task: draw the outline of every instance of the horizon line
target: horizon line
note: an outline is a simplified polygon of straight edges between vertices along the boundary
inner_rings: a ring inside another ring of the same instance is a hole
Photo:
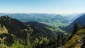
[[[79,13],[33,13],[29,12],[31,13],[23,12],[0,12],[0,14],[85,14],[85,12]]]

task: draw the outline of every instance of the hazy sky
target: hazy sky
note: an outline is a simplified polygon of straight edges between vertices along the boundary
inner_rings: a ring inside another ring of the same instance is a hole
[[[78,13],[85,13],[85,0],[0,0],[0,13],[51,13],[64,14]]]

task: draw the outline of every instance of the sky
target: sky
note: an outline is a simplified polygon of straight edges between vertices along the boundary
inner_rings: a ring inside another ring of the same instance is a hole
[[[85,13],[85,0],[0,0],[0,13],[49,13],[62,14],[66,14],[79,13]]]

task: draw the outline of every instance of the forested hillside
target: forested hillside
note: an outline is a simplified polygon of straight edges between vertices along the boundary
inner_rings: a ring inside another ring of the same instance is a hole
[[[49,19],[47,15],[46,19],[45,16],[40,18],[38,18],[39,16],[37,18],[37,19],[41,19],[43,20],[33,20],[34,18],[32,20],[32,17],[27,18],[26,20],[30,20],[28,21],[22,21],[22,18],[21,20],[22,16],[20,19],[19,18],[15,18],[15,16],[9,17],[11,16],[6,15],[8,16],[0,16],[0,48],[10,48],[8,47],[13,48],[63,48],[61,47],[68,48],[84,48],[85,46],[85,41],[84,43],[85,39],[85,32],[84,34],[85,30],[84,23],[83,24],[84,20],[84,15],[80,16],[76,19],[70,24],[69,20],[63,20],[64,16],[62,19],[62,16],[53,16],[53,18],[50,18],[49,16]],[[64,29],[63,29],[58,27],[64,27]],[[44,20],[45,17],[46,20]],[[62,21],[67,21],[65,22]],[[60,22],[62,23],[59,23]],[[54,26],[55,25],[57,26]]]
[[[9,48],[7,47],[14,48],[54,48],[62,46],[65,44],[68,37],[69,36],[65,33],[59,31],[55,31],[53,30],[54,28],[48,25],[42,24],[43,23],[33,22],[28,22],[24,23],[17,20],[13,18],[11,18],[7,16],[1,16],[0,19],[0,48],[6,48],[4,47]]]

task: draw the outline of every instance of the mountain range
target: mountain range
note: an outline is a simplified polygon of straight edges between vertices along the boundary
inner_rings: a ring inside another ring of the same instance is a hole
[[[72,16],[68,15],[70,16],[68,17],[64,15],[47,14],[46,14],[0,14],[0,15],[4,15],[2,16],[0,16],[0,48],[57,48],[55,47],[60,48],[62,47],[67,48],[84,48],[85,44],[84,40],[85,38],[84,39],[85,35],[85,28],[84,26],[85,22],[84,24],[85,19],[83,18],[85,18],[85,14],[76,14],[76,16],[71,18],[70,17]]]
[[[11,14],[0,13],[0,16],[7,16],[7,15],[11,17],[11,18],[15,18],[19,20],[19,21],[26,22],[32,21],[37,22],[44,23],[48,25],[55,26],[56,27],[64,25],[67,25],[72,22],[78,17],[82,14],[78,14],[68,15],[54,14],[42,14],[44,13],[40,14],[36,13],[29,14],[21,13],[22,14],[18,13],[13,14],[9,13]],[[56,26],[56,24],[57,24],[57,25]]]
[[[1,44],[0,42],[1,47],[0,45],[1,48],[6,48],[4,47],[9,48],[7,47],[16,48],[29,48],[27,47],[32,48],[42,48],[46,47],[44,48],[51,47],[49,48],[53,47],[60,46],[65,44],[65,42],[63,42],[63,38],[66,42],[67,38],[63,36],[67,36],[67,35],[61,32],[56,31],[55,33],[54,29],[53,31],[54,27],[44,24],[36,22],[20,22],[19,20],[12,18],[11,18],[8,16],[1,16],[0,19],[0,30],[1,28],[0,33],[0,40]],[[62,41],[58,41],[59,39],[60,40]],[[56,41],[57,41],[56,43],[55,41]],[[58,43],[57,42],[58,42],[60,42]]]

